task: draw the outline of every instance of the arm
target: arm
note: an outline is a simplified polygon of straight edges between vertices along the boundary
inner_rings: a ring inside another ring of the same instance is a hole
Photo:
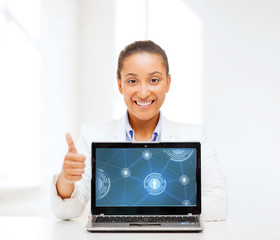
[[[225,220],[227,215],[227,200],[226,181],[224,176],[220,168],[216,155],[210,142],[206,135],[205,131],[203,131],[201,142],[202,149],[201,150],[201,154],[202,188],[202,217],[204,221]]]

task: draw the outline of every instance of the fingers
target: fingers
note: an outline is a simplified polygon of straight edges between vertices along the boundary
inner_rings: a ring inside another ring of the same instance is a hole
[[[74,182],[79,180],[82,179],[82,175],[83,175],[85,171],[84,172],[84,168],[73,168],[66,165],[68,164],[64,164],[62,172],[63,174],[63,179],[68,183],[74,183]]]
[[[74,144],[73,138],[72,137],[70,133],[67,133],[66,135],[66,139],[68,146],[68,152],[77,153],[77,150]]]
[[[84,169],[86,165],[85,164],[86,157],[83,155],[78,153],[76,148],[72,137],[70,133],[66,133],[66,139],[68,146],[68,151],[65,156],[62,169],[62,175],[61,175],[64,181],[65,182],[71,184],[82,179],[82,175],[83,175],[85,171]]]
[[[64,171],[65,175],[72,176],[82,176],[83,172],[84,174],[84,169],[68,168],[67,167]]]
[[[67,158],[64,162],[64,167],[67,168],[83,169],[84,169],[86,165],[85,164],[84,162],[75,161],[67,160]]]
[[[84,161],[85,161],[85,157],[83,155],[75,153],[70,153],[68,152],[65,157],[62,170],[62,176],[65,182],[70,183],[70,184],[80,180],[82,179],[82,175],[83,175],[85,171],[84,169],[86,165]]]
[[[76,153],[68,152],[67,152],[65,156],[64,160],[76,161],[80,162],[84,162],[86,159],[84,155]]]

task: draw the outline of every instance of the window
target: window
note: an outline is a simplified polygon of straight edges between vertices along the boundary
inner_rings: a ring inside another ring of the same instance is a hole
[[[1,116],[0,133],[1,157],[0,180],[0,188],[15,187],[19,187],[38,184],[40,175],[40,75],[40,59],[38,47],[40,16],[40,0],[28,0],[24,1],[18,0],[8,0],[0,2],[0,64],[1,68],[0,75],[0,102]]]

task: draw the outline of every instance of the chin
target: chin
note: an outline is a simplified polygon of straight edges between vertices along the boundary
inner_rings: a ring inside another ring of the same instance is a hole
[[[140,113],[131,112],[132,115],[138,119],[143,121],[147,121],[152,119],[157,116],[157,114],[160,112],[159,111],[152,113],[148,114]]]

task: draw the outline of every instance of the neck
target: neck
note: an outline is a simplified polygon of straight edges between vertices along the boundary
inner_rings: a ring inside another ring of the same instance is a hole
[[[128,112],[128,119],[132,129],[134,130],[134,137],[136,141],[147,141],[151,139],[153,135],[155,129],[157,125],[159,118],[159,112],[153,117],[151,119],[147,120],[141,120],[137,118]]]

